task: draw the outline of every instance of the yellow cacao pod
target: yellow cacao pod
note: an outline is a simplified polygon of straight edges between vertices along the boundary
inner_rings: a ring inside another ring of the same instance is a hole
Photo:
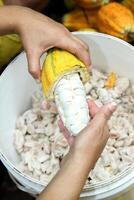
[[[66,26],[69,30],[74,31],[81,29],[92,28],[97,28],[97,21],[96,23],[97,18],[98,8],[97,9],[89,10],[77,8],[77,9],[74,10],[68,13],[63,16],[63,22],[64,26]]]
[[[5,65],[18,53],[19,53],[22,47],[20,37],[17,35],[15,34],[12,34],[8,35],[0,36],[0,68],[4,65]],[[3,2],[4,1],[0,0],[0,6],[3,6]]]
[[[120,38],[127,41],[131,41],[134,40],[134,17],[132,12],[127,8],[121,4],[114,2],[112,3],[108,3],[110,4],[101,7],[98,13],[97,22],[98,28],[100,32],[106,33]]]
[[[82,28],[87,28],[91,27],[85,15],[83,10],[81,9],[76,9],[68,13],[63,16],[63,21],[62,19],[64,26],[66,26],[69,30],[74,31],[78,30]]]
[[[91,27],[97,29],[97,17],[99,9],[100,8],[96,8],[91,10],[86,9],[84,10],[86,18],[87,18],[87,20]]]
[[[4,1],[0,0],[0,6],[3,6],[3,2]]]
[[[91,9],[101,6],[110,2],[110,0],[75,0],[76,4],[83,8],[87,9]]]
[[[134,13],[134,0],[123,0],[122,3],[124,5],[127,7]]]
[[[16,54],[20,52],[22,45],[21,47],[21,42],[19,36],[15,34],[10,34],[12,35],[8,35],[0,36],[0,67],[1,67],[9,62]]]
[[[79,72],[81,78],[83,82],[84,83],[88,81],[89,79],[89,74],[86,66],[77,58],[72,54],[66,51],[60,49],[54,48],[50,50],[49,50],[43,65],[41,76],[41,80],[43,89],[45,95],[48,99],[53,100],[53,93],[56,85],[62,77],[66,74],[74,73],[75,72]]]

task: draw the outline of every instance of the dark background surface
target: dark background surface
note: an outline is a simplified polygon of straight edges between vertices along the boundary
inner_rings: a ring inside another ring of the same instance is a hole
[[[34,200],[34,198],[33,198],[27,194],[19,190],[10,178],[7,172],[7,171],[4,166],[3,166],[1,162],[0,163],[0,200]]]

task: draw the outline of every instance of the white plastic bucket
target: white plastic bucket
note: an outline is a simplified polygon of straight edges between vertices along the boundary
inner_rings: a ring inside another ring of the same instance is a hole
[[[11,62],[7,68],[3,73],[0,78],[0,156],[1,160],[9,172],[12,178],[16,183],[20,189],[26,191],[34,196],[40,193],[45,187],[38,181],[29,177],[18,170],[15,166],[19,162],[19,158],[15,150],[13,143],[13,130],[15,127],[15,122],[18,116],[30,107],[31,101],[31,96],[38,87],[34,79],[29,74],[27,70],[27,61],[25,53],[21,53],[16,59]],[[92,59],[92,64],[99,69],[106,71],[114,71],[121,75],[128,77],[132,82],[134,75],[134,47],[123,41],[113,37],[104,34],[96,33],[79,32],[75,34],[89,45]],[[119,196],[123,192],[130,190],[134,185],[134,166],[131,166],[129,169],[113,178],[109,181],[105,181],[100,184],[94,184],[82,191],[81,198],[86,200],[89,199],[108,199],[112,197]]]

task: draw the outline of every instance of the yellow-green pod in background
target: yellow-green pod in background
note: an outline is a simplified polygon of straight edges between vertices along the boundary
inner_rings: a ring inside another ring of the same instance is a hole
[[[21,43],[19,36],[15,34],[10,34],[12,35],[8,35],[0,36],[0,68],[4,65],[6,65],[16,54],[20,52],[22,46]]]
[[[4,1],[0,0],[0,6],[3,6],[3,2]]]
[[[21,50],[22,46],[20,38],[17,34],[12,34],[8,35],[0,36],[0,70],[4,65],[8,64],[8,62],[18,54]],[[0,0],[0,6],[3,6],[3,2],[4,1]]]

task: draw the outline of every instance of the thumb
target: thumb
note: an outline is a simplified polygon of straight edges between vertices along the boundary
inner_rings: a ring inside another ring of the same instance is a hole
[[[66,50],[70,52],[79,58],[88,68],[89,69],[91,65],[90,55],[88,49],[87,47],[86,49],[84,44],[82,45],[81,43],[83,42],[78,42],[77,39],[72,38],[74,37],[67,37],[65,38],[60,40],[60,44],[59,47]]]
[[[114,103],[110,103],[105,105],[97,112],[90,125],[92,125],[92,126],[97,128],[96,125],[97,124],[99,128],[99,124],[100,126],[103,125],[101,126],[105,125],[110,118],[113,113],[116,109],[117,107],[116,103],[112,102]]]
[[[40,55],[39,55],[35,52],[36,53],[28,54],[27,52],[28,67],[29,72],[35,79],[39,79],[40,77],[41,70],[40,65]]]

